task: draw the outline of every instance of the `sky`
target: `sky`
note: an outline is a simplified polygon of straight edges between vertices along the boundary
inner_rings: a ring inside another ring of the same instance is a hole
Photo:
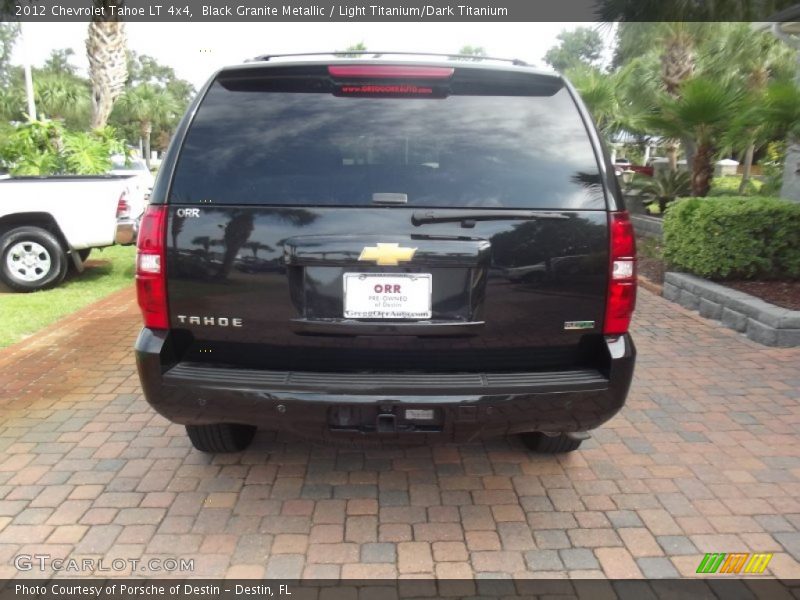
[[[173,67],[178,76],[189,81],[199,88],[217,68],[261,54],[340,50],[362,41],[369,50],[396,51],[418,51],[452,53],[466,45],[482,46],[490,56],[521,59],[537,67],[548,68],[542,59],[548,49],[557,43],[556,37],[561,31],[594,24],[580,23],[262,23],[127,23],[128,49],[155,57],[159,62]],[[84,71],[88,65],[85,54],[86,23],[29,23],[24,23],[25,46],[33,66],[41,65],[53,49],[70,48],[75,50],[74,64]],[[599,30],[606,41],[608,57],[611,52],[614,31],[610,26],[601,26]],[[18,64],[22,63],[24,48],[17,43],[11,60]]]

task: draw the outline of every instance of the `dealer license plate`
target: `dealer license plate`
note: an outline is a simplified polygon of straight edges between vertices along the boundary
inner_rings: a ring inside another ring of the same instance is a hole
[[[345,273],[343,277],[344,293],[344,317],[358,319],[430,319],[432,315],[431,304],[432,276],[428,274],[415,273],[411,274]]]

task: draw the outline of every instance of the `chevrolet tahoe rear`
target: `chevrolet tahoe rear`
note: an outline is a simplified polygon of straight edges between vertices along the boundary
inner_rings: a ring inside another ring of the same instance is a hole
[[[622,408],[633,374],[635,351],[628,329],[636,293],[634,237],[611,165],[585,107],[572,87],[559,75],[512,64],[449,61],[421,62],[336,58],[332,60],[258,61],[222,69],[211,78],[183,119],[160,170],[138,239],[137,290],[145,325],[136,343],[138,368],[147,400],[162,416],[185,426],[194,447],[207,452],[239,451],[249,444],[257,428],[291,432],[318,440],[386,439],[463,440],[519,434],[530,448],[544,452],[568,452]]]

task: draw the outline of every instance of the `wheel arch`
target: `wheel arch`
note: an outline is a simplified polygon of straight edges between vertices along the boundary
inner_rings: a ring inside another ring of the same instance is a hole
[[[64,235],[55,219],[50,213],[44,212],[24,212],[22,213],[14,213],[0,217],[0,236],[13,229],[24,226],[28,226],[39,227],[48,231],[56,237],[65,253],[71,250],[71,249]]]

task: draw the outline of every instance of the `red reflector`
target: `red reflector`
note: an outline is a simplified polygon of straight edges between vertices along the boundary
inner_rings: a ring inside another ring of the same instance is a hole
[[[168,318],[165,264],[165,248],[167,217],[167,207],[162,205],[149,205],[141,220],[137,242],[136,275],[137,298],[143,317],[145,327],[160,329],[168,328]]]
[[[637,286],[635,282],[626,282],[614,281],[609,285],[607,305],[603,332],[607,335],[622,335],[628,331],[633,312],[635,306]]]
[[[627,211],[609,213],[609,264],[607,302],[603,332],[607,335],[621,335],[628,331],[631,319],[635,306],[637,286],[635,256],[635,240],[634,231]]]
[[[451,77],[454,72],[454,68],[446,67],[414,66],[374,65],[328,65],[328,71],[331,76],[342,78],[385,78],[408,79],[445,79]]]

